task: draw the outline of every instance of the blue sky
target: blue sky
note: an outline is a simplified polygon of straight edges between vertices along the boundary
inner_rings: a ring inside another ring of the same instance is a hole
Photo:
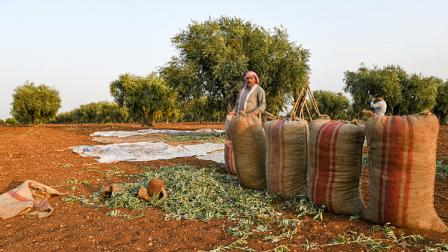
[[[356,70],[361,62],[370,67],[397,64],[409,72],[436,76],[448,80],[448,1],[415,1],[411,0],[367,1],[348,0],[344,1],[242,1],[201,1],[197,0],[183,1],[134,1],[42,0],[38,1],[2,0],[0,4],[0,118],[9,118],[14,89],[28,80],[38,84],[44,83],[59,90],[62,100],[61,112],[67,111],[86,103],[105,100],[112,101],[109,91],[109,83],[125,72],[141,75],[145,75],[166,64],[169,59],[177,53],[171,42],[173,36],[186,28],[191,21],[201,21],[222,16],[239,17],[269,29],[279,25],[286,28],[291,40],[310,50],[311,84],[313,90],[343,91],[343,73],[348,70]]]

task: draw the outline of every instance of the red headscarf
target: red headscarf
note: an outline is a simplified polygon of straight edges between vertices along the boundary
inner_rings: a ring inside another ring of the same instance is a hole
[[[256,72],[252,71],[248,71],[245,75],[244,77],[245,81],[245,82],[247,85],[246,78],[250,76],[254,76],[256,80],[256,84],[259,84],[259,78]]]

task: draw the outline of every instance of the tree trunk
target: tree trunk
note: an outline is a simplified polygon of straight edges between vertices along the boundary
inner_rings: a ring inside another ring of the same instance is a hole
[[[147,120],[147,125],[150,126],[154,126],[153,123],[153,115],[150,111],[150,113],[148,113]]]
[[[143,126],[154,126],[153,123],[153,112],[149,111],[144,107],[143,106],[142,113],[142,122]]]

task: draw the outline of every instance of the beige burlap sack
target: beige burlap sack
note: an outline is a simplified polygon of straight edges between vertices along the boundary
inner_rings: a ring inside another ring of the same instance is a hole
[[[319,205],[324,205],[328,211],[342,214],[355,215],[360,213],[364,207],[359,188],[359,180],[361,175],[362,163],[362,150],[364,141],[365,131],[364,126],[335,121],[319,119],[311,122],[309,126],[310,133],[308,149],[308,168],[307,172],[308,188],[308,195],[310,199]]]
[[[231,133],[235,159],[235,164],[238,180],[242,186],[253,189],[260,189],[266,187],[265,166],[265,134],[260,119],[252,115],[238,115],[231,120],[230,125],[230,133]]]
[[[224,148],[224,155],[225,169],[231,174],[235,175],[237,174],[236,170],[234,153],[232,139],[230,129],[230,121],[233,119],[234,115],[227,115],[224,127],[225,131],[225,136],[226,136]]]
[[[389,222],[394,225],[401,227],[432,230],[440,232],[448,231],[447,227],[439,217],[434,208],[434,191],[436,168],[436,156],[437,140],[439,129],[439,122],[436,116],[431,114],[427,115],[397,116],[383,117],[373,116],[366,122],[366,133],[369,155],[370,200],[367,207],[363,213],[365,219],[381,224]]]
[[[18,215],[27,213],[29,214],[36,215],[40,218],[49,216],[54,210],[49,203],[48,200],[52,195],[64,195],[57,190],[32,180],[27,180],[18,187],[0,195],[0,218],[5,219],[13,217]]]
[[[266,142],[266,170],[267,188],[269,192],[281,195],[285,197],[291,197],[307,194],[306,180],[307,160],[308,122],[304,120],[298,120],[294,121],[283,119],[270,121],[265,124]]]

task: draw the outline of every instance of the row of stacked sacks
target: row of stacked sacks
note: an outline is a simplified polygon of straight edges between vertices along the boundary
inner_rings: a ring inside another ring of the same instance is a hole
[[[289,120],[283,119],[267,122],[263,128],[260,120],[254,116],[242,115],[227,119],[225,154],[226,169],[232,174],[236,174],[241,185],[248,188],[257,189],[267,188],[269,192],[288,197],[304,195],[319,205],[325,205],[326,210],[334,213],[352,215],[362,215],[364,219],[380,224],[390,223],[395,226],[446,232],[448,229],[434,209],[434,190],[436,167],[436,152],[439,122],[436,116],[428,113],[419,115],[403,116],[388,116],[384,117],[372,116],[365,124],[353,123],[323,119],[314,120],[310,123],[304,120]],[[370,199],[366,206],[363,201],[359,186],[362,167],[363,145],[366,138],[369,160],[369,191]]]

